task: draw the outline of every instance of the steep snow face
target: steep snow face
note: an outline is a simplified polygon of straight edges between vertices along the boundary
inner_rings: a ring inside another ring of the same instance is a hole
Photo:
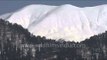
[[[40,5],[30,5],[23,8],[17,11],[10,14],[5,14],[1,16],[0,17],[9,21],[9,22],[16,23],[21,25],[25,28],[26,28],[32,33],[37,36],[38,35],[42,36],[46,36],[46,38],[57,39],[57,40],[60,39],[65,39],[67,41],[79,41],[79,42],[84,40],[94,35],[95,35],[105,32],[107,29],[107,5],[104,5],[92,7],[86,7],[82,8],[67,4],[59,6]]]

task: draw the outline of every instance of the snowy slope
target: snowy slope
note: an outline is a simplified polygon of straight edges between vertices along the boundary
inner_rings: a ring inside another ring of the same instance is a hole
[[[46,36],[48,38],[55,39],[59,39],[61,38],[66,40],[67,41],[81,41],[94,35],[95,35],[105,32],[107,29],[107,5],[103,5],[91,7],[86,7],[82,8],[78,7],[68,4],[63,5],[59,6],[40,5],[39,5],[33,4],[35,5],[30,5],[23,8],[15,12],[2,15],[0,17],[1,18],[8,20],[9,22],[16,23],[21,25],[25,28],[26,28],[32,33],[37,36],[38,35],[42,36]]]

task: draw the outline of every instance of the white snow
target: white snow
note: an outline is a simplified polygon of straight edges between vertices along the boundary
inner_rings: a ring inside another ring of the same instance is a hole
[[[84,7],[82,8],[78,7],[68,4],[63,5],[59,6],[40,5],[39,3],[39,5],[33,4],[34,5],[29,5],[17,11],[10,14],[5,14],[1,16],[0,17],[1,18],[8,20],[9,22],[16,23],[21,25],[25,28],[26,28],[32,33],[37,36],[38,35],[42,36],[46,36],[46,38],[57,39],[57,40],[60,39],[65,39],[67,41],[77,41],[79,42],[91,37],[92,36],[105,32],[107,29],[107,5],[102,5],[90,7]]]

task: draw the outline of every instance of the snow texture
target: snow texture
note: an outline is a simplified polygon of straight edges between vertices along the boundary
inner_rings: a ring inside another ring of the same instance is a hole
[[[42,5],[40,4],[37,5],[35,4],[31,5],[29,5],[15,12],[5,14],[0,16],[0,18],[2,18],[7,20],[12,23],[16,23],[23,26],[25,28],[26,28],[32,33],[37,36],[38,35],[42,36],[46,36],[46,38],[57,39],[55,40],[61,39],[65,39],[67,41],[77,41],[79,42],[89,38],[92,36],[103,33],[104,32],[107,30],[107,5],[102,5],[90,7],[84,7],[82,8],[78,7],[68,4],[57,6]]]

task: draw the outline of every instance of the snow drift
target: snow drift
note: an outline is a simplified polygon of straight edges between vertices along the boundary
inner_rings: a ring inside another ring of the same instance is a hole
[[[84,7],[82,8],[78,7],[68,4],[63,5],[59,6],[40,5],[32,4],[34,5],[29,5],[17,11],[12,13],[8,13],[0,16],[0,18],[6,19],[7,20],[12,23],[16,23],[23,26],[25,28],[26,28],[32,33],[37,36],[38,35],[42,36],[46,36],[46,38],[57,39],[65,39],[67,41],[81,41],[90,37],[94,35],[95,35],[105,32],[107,29],[107,5],[103,5],[91,7]]]

